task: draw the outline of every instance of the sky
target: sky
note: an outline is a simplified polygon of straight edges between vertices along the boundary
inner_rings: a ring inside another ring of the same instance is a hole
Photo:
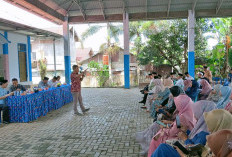
[[[62,26],[56,24],[36,15],[26,11],[22,9],[8,3],[2,0],[0,0],[0,18],[2,18],[20,23],[34,27],[41,29],[52,28],[60,27]],[[99,24],[97,25],[104,26],[99,32],[92,36],[88,38],[84,41],[84,47],[87,48],[91,47],[95,53],[99,50],[100,45],[106,42],[107,33],[106,30],[106,24]],[[76,24],[78,25],[74,25],[74,27],[80,38],[81,34],[89,27],[89,24]],[[213,39],[209,39],[208,42],[208,49],[210,49],[210,50],[217,44],[217,40]],[[119,38],[120,40],[120,44],[119,46],[123,47],[123,37],[122,34]],[[76,45],[80,47],[80,43]]]
[[[84,48],[89,48],[91,47],[95,53],[99,50],[100,45],[106,42],[107,33],[106,35],[105,31],[106,33],[106,24],[98,24],[96,25],[103,26],[103,27],[99,32],[92,36],[88,38],[84,41]],[[77,24],[79,25],[75,25],[74,27],[79,37],[81,37],[81,34],[87,29],[91,25],[87,24]],[[81,46],[79,45],[78,45],[79,47]]]

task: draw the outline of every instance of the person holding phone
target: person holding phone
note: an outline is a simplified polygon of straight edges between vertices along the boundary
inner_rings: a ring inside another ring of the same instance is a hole
[[[8,80],[2,80],[0,83],[0,112],[3,111],[3,123],[7,124],[8,122],[9,124],[10,120],[9,108],[5,103],[5,99],[8,97],[13,95],[14,93],[12,92],[8,94],[7,95],[7,91],[6,89],[8,85]]]
[[[74,114],[81,116],[84,115],[79,112],[78,113],[77,107],[77,103],[79,102],[82,112],[85,113],[91,109],[89,108],[85,108],[83,102],[82,103],[81,87],[81,82],[84,78],[85,76],[85,72],[87,71],[85,71],[81,73],[79,73],[79,67],[77,65],[73,65],[73,71],[71,75],[71,90],[73,98],[73,104]]]

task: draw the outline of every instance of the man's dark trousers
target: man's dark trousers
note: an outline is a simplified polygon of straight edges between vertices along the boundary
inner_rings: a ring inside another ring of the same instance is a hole
[[[9,107],[3,104],[0,104],[0,112],[3,111],[3,120],[1,121],[5,122],[8,122],[9,124],[10,120]]]

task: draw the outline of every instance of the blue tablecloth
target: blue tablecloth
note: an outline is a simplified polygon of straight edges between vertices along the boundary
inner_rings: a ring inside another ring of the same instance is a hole
[[[35,120],[40,116],[44,116],[49,112],[60,108],[64,105],[68,103],[71,103],[73,100],[71,92],[70,85],[65,85],[56,88],[52,88],[48,90],[28,95],[22,96],[12,96],[7,98],[6,103],[9,107],[10,111],[10,122],[29,122]]]

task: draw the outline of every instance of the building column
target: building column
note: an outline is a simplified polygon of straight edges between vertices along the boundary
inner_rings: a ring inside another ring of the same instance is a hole
[[[70,78],[71,72],[71,67],[70,52],[70,44],[69,31],[69,27],[68,18],[66,15],[65,20],[65,22],[63,24],[63,31],[64,47],[64,53],[65,69],[65,80],[67,84],[70,84],[71,80]]]
[[[130,61],[129,44],[129,16],[127,12],[124,12],[123,17],[123,23],[124,39],[124,88],[129,89],[130,87]]]
[[[28,61],[29,67],[28,65],[29,69],[29,80],[31,83],[32,79],[32,69],[31,56],[31,37],[29,36],[27,36],[27,40],[28,52]]]
[[[55,37],[53,40],[53,45],[54,59],[54,76],[56,76],[56,55],[55,42]]]
[[[10,81],[9,78],[10,80],[9,73],[9,60],[8,51],[9,51],[8,47],[8,43],[4,43],[6,44],[3,44],[3,50],[4,64],[4,71],[5,69],[4,75],[4,79],[8,79],[6,80]],[[7,40],[8,38],[8,32],[6,31],[4,31],[4,35]]]
[[[195,55],[194,50],[195,52],[195,45],[194,47],[195,43],[194,41],[195,35],[195,11],[191,10],[189,10],[188,13],[188,71],[191,77],[195,78]]]

